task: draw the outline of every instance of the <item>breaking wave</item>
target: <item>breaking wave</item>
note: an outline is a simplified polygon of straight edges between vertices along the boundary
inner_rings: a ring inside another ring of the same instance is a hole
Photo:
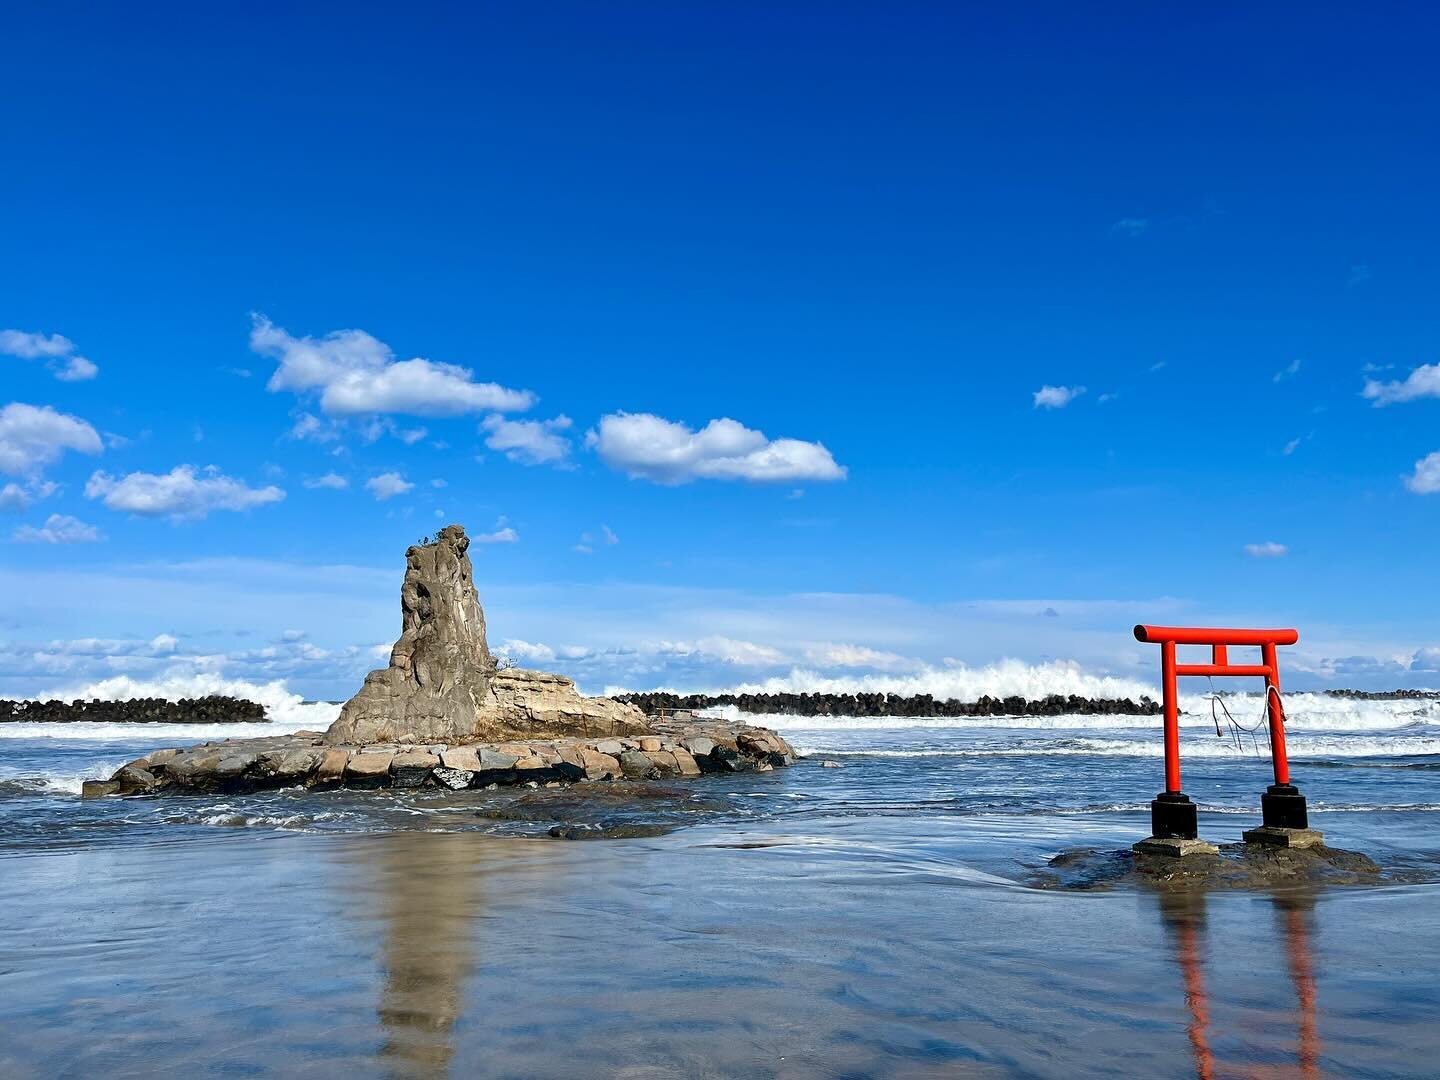
[[[1100,730],[1159,730],[1161,718],[1118,714],[1068,714],[1053,716],[909,717],[861,716],[808,716],[742,713],[736,706],[717,706],[704,712],[734,720],[742,719],[780,730],[875,730],[916,728],[951,729]],[[1314,693],[1285,695],[1286,731],[1394,731],[1417,725],[1440,723],[1440,702],[1409,700],[1358,701]],[[1237,694],[1223,699],[1237,722],[1247,727],[1263,727],[1264,700],[1261,694]],[[1181,727],[1213,730],[1215,723],[1208,697],[1181,695]],[[1224,712],[1216,709],[1223,728],[1226,724]]]
[[[280,734],[303,729],[323,730],[337,717],[341,706],[326,702],[306,702],[301,695],[291,692],[283,680],[255,683],[214,674],[175,675],[156,680],[138,680],[124,675],[78,686],[63,687],[35,696],[39,699],[82,699],[127,700],[150,697],[173,700],[219,695],[250,700],[264,706],[269,722],[263,725],[241,724],[210,725],[118,724],[20,724],[0,725],[0,737],[35,737],[35,731],[23,736],[7,732],[6,728],[47,728],[46,734],[60,734],[55,728],[91,729],[68,737],[85,738],[133,737],[137,732],[163,739],[182,737],[192,742],[214,737],[238,736],[249,733]],[[124,737],[113,732],[129,732]]]
[[[985,696],[1000,698],[1017,696],[1036,701],[1053,694],[1100,698],[1123,698],[1158,697],[1157,687],[1137,680],[1087,673],[1077,662],[1059,661],[1042,664],[1027,664],[1019,660],[1007,659],[979,668],[956,664],[942,668],[928,667],[912,674],[827,676],[812,670],[794,668],[788,674],[738,686],[733,693],[823,693],[827,694],[880,693],[910,696],[926,693],[940,700],[975,701]]]

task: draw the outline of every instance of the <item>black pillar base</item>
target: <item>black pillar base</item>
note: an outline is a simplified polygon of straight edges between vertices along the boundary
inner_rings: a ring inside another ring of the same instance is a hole
[[[1198,838],[1198,828],[1197,807],[1181,792],[1163,792],[1151,804],[1152,825],[1151,836],[1157,839],[1181,839],[1192,840]]]
[[[1270,786],[1262,796],[1262,814],[1263,826],[1271,828],[1300,829],[1308,829],[1308,817],[1305,797],[1292,784]]]

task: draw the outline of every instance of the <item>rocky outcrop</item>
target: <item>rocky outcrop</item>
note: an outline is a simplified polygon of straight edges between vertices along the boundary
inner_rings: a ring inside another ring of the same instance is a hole
[[[370,672],[359,692],[347,702],[326,737],[331,744],[391,741],[417,742],[460,738],[473,733],[474,723],[497,665],[487,646],[483,611],[474,586],[468,539],[461,526],[451,525],[441,531],[434,542],[410,547],[406,553],[407,568],[401,588],[402,633],[392,649],[388,668]]]
[[[1384,870],[1365,854],[1317,845],[1307,848],[1287,848],[1261,843],[1227,843],[1214,852],[1190,854],[1183,857],[1085,848],[1062,852],[1050,860],[1043,871],[1036,874],[1031,883],[1041,888],[1088,891],[1137,886],[1162,892],[1262,889],[1378,884],[1427,880],[1425,876],[1402,870]]]
[[[173,723],[212,724],[234,722],[263,722],[267,719],[264,707],[251,701],[218,695],[174,701],[155,698],[140,698],[127,700],[21,701],[0,700],[0,722],[38,722]]]
[[[594,738],[533,738],[454,746],[445,743],[330,746],[318,731],[247,740],[222,740],[184,749],[172,748],[155,751],[124,765],[107,780],[86,781],[84,797],[202,792],[234,793],[281,787],[338,788],[467,788],[696,777],[706,773],[765,772],[792,764],[797,758],[787,741],[771,730],[722,721],[698,719],[666,725],[653,735]]]
[[[369,673],[360,691],[348,701],[324,738],[330,745],[447,743],[462,744],[534,735],[589,736],[641,733],[649,730],[642,713],[630,704],[580,697],[572,681],[561,676],[513,669],[499,671],[487,644],[484,614],[473,581],[468,539],[460,525],[443,528],[433,542],[409,547],[401,597],[403,628],[386,668]]]

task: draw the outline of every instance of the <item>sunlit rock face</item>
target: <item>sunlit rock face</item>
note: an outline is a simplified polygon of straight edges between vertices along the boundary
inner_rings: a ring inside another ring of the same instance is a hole
[[[639,708],[609,700],[581,698],[569,679],[540,673],[500,671],[487,645],[484,614],[474,585],[468,538],[460,525],[443,528],[433,542],[409,547],[401,598],[403,632],[392,650],[389,667],[369,673],[360,691],[348,701],[325,737],[331,745],[465,743],[536,734],[580,736],[635,733],[648,730]]]

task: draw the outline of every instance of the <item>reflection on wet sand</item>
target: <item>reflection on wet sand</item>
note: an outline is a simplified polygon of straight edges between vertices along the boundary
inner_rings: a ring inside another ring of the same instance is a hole
[[[519,858],[515,844],[470,833],[386,833],[341,849],[350,873],[341,876],[344,888],[371,900],[353,907],[364,924],[361,931],[380,942],[378,957],[383,983],[377,1012],[384,1038],[378,1054],[388,1074],[397,1077],[431,1077],[448,1075],[454,1051],[454,1028],[464,1006],[467,985],[477,963],[477,924],[488,914],[484,888],[488,869],[503,862],[513,884],[516,871],[549,874],[564,862],[536,856],[535,847],[524,849],[531,858]]]
[[[1203,1080],[1226,1075],[1319,1077],[1320,1038],[1311,936],[1314,922],[1315,898],[1312,894],[1277,894],[1272,897],[1277,917],[1277,927],[1284,938],[1287,967],[1283,975],[1277,972],[1276,985],[1281,987],[1288,978],[1296,993],[1298,1008],[1295,1018],[1298,1034],[1295,1068],[1264,1068],[1251,1063],[1228,1063],[1218,1061],[1212,1047],[1212,1005],[1205,979],[1206,897],[1203,891],[1164,893],[1158,895],[1161,916],[1168,932],[1181,975],[1189,1018],[1187,1030],[1197,1077]]]

